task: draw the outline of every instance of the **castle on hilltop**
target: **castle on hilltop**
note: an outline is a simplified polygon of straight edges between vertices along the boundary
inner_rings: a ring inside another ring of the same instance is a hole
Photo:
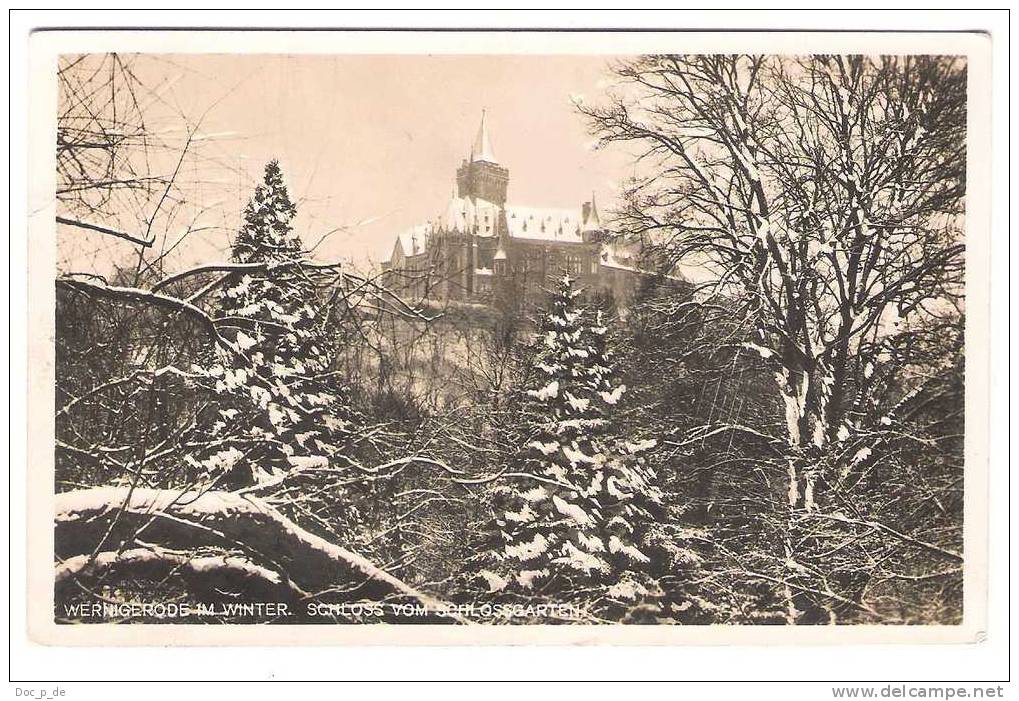
[[[449,300],[490,304],[499,298],[534,299],[549,287],[549,279],[569,273],[586,292],[607,291],[620,303],[629,298],[643,273],[637,269],[638,247],[609,240],[597,208],[594,195],[577,210],[540,208],[507,203],[509,172],[494,156],[484,112],[470,153],[457,170],[455,192],[438,217],[398,235],[385,270],[390,283],[406,295],[433,300]]]

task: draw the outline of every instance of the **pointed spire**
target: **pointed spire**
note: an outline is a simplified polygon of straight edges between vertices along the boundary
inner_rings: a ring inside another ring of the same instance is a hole
[[[480,126],[472,147],[470,157],[471,162],[483,161],[495,164],[498,163],[494,155],[488,133],[487,126],[486,112],[483,108]]]
[[[592,197],[590,203],[590,208],[583,226],[583,231],[600,231],[602,227],[596,205],[596,200],[594,191],[592,191]]]

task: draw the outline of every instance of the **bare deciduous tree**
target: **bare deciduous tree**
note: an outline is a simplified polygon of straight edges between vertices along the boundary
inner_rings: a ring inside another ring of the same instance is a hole
[[[739,303],[734,315],[745,324],[743,344],[771,369],[784,412],[781,422],[787,521],[782,529],[783,552],[767,577],[784,588],[788,622],[835,620],[835,608],[871,609],[862,599],[866,585],[816,555],[866,538],[846,523],[866,520],[869,535],[925,551],[941,565],[958,565],[961,530],[904,533],[861,516],[871,510],[855,490],[887,456],[889,433],[896,433],[909,400],[941,380],[918,373],[901,354],[914,336],[934,324],[958,327],[961,322],[966,141],[966,71],[963,61],[950,57],[782,56],[650,56],[616,65],[620,86],[605,106],[579,105],[602,143],[629,142],[639,145],[646,173],[631,184],[620,228],[641,235],[676,262],[697,263],[712,274],[701,293]],[[860,554],[862,569],[880,569]]]

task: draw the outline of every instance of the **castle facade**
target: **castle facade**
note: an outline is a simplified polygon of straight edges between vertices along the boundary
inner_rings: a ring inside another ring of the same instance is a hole
[[[594,195],[577,210],[541,208],[508,203],[509,171],[494,157],[484,112],[469,155],[457,169],[455,191],[438,216],[397,236],[389,261],[384,265],[390,284],[407,296],[436,300],[449,300],[489,304],[508,298],[534,299],[545,293],[552,278],[570,274],[586,292],[610,292],[617,301],[624,303],[632,294],[643,273],[637,269],[637,247],[610,241],[597,209]]]

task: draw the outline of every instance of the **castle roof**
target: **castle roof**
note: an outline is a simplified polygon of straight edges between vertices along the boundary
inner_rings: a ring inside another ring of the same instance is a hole
[[[459,232],[488,238],[500,236],[502,218],[505,217],[506,233],[509,239],[579,244],[585,242],[585,234],[604,229],[593,197],[579,209],[544,208],[509,204],[503,205],[477,197],[470,196],[462,197],[455,185],[451,197],[439,215],[427,223],[401,233],[398,240],[405,256],[419,255],[427,249],[429,237],[433,231]],[[470,152],[470,162],[484,162],[497,164],[488,133],[486,113],[483,109],[480,124]],[[500,251],[505,258],[506,253],[502,250],[500,241]],[[614,255],[611,262],[617,262]]]
[[[432,227],[428,224],[418,225],[406,230],[398,235],[397,242],[400,245],[405,256],[411,256],[419,254],[425,251]]]
[[[478,235],[487,237],[494,236],[497,232],[499,208],[497,204],[482,199],[462,198],[454,195],[449,202],[438,221],[439,226],[448,231],[474,232],[476,226]]]
[[[505,208],[507,228],[510,238],[539,240],[556,242],[577,243],[582,242],[581,231],[581,216],[579,210],[542,208],[506,204]]]
[[[498,236],[500,215],[504,213],[508,235],[512,239],[566,243],[583,243],[583,232],[600,230],[602,226],[593,201],[585,221],[583,209],[548,208],[509,204],[502,208],[497,204],[480,198],[460,197],[454,195],[450,199],[442,213],[430,222],[416,226],[401,233],[399,239],[404,255],[410,256],[422,253],[433,230],[456,231],[475,234],[483,238]]]
[[[488,133],[487,126],[486,113],[483,109],[480,126],[471,149],[470,158],[471,163],[481,161],[498,164],[493,151]]]

